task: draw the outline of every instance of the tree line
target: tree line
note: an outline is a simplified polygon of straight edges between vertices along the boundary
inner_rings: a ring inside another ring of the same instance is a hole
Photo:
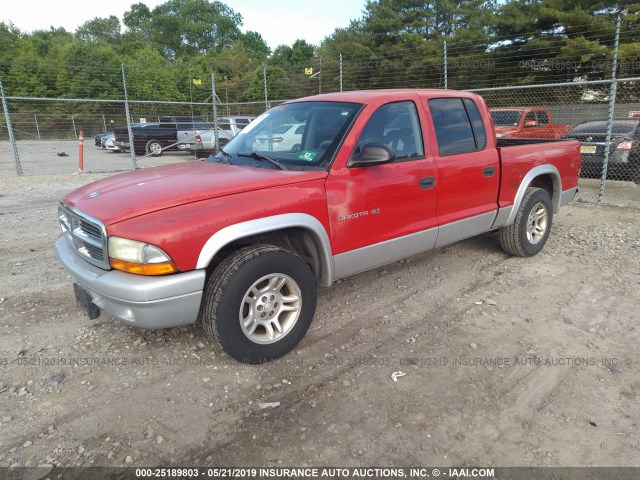
[[[10,24],[0,22],[0,75],[8,95],[29,97],[123,99],[123,83],[120,67],[124,63],[129,99],[198,102],[210,100],[210,73],[216,73],[218,98],[223,102],[263,100],[265,75],[270,99],[286,99],[339,88],[339,60],[342,55],[344,89],[392,87],[443,87],[446,78],[449,89],[608,79],[618,14],[621,19],[619,76],[640,76],[640,5],[636,1],[546,0],[370,0],[365,4],[361,17],[336,30],[316,46],[301,40],[271,50],[258,31],[241,32],[242,16],[221,1],[195,0],[169,0],[151,10],[142,3],[134,3],[121,20],[114,16],[89,20],[73,32],[54,27],[27,33]]]

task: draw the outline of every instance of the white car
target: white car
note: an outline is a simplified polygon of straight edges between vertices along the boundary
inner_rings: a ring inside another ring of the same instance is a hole
[[[111,133],[108,133],[101,138],[101,148],[113,151],[120,151],[120,146],[117,145],[115,139],[115,134]]]
[[[301,147],[302,138],[306,124],[284,124],[273,128],[270,137],[268,133],[261,133],[254,138],[252,150],[260,152],[269,151],[298,151]]]

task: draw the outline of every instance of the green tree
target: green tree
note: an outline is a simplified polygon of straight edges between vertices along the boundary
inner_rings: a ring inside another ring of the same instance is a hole
[[[115,16],[112,15],[107,18],[95,18],[92,20],[86,22],[76,30],[76,36],[81,40],[89,42],[114,44],[115,45],[120,44],[121,40],[121,25],[119,19]]]
[[[239,27],[242,23],[242,17],[229,7],[219,1],[195,0],[169,0],[155,8],[151,13],[151,21],[152,39],[162,50],[168,58],[173,58],[203,54],[211,50],[219,50],[232,46],[234,41],[240,36]]]
[[[252,31],[248,31],[239,35],[237,42],[234,42],[234,47],[238,41],[242,44],[247,55],[254,59],[264,60],[271,53],[271,49],[270,49],[261,35],[257,32]]]
[[[280,45],[275,49],[270,59],[270,64],[287,68],[287,67],[294,66],[299,67],[309,63],[310,60],[314,57],[315,47],[309,44],[304,40],[299,39],[294,42],[292,46]]]
[[[611,60],[615,34],[615,20],[618,13],[622,14],[620,61],[637,60],[639,51],[636,47],[639,40],[640,20],[640,9],[636,1],[622,0],[607,0],[595,2],[587,2],[580,0],[512,0],[499,8],[495,17],[493,32],[496,37],[507,39],[493,50],[493,57],[509,59],[509,64],[502,68],[504,73],[522,83],[583,80],[594,80],[608,77],[610,69],[606,68]]]
[[[289,98],[287,90],[285,86],[286,73],[282,68],[271,66],[266,67],[266,78],[268,97],[271,100],[277,100]],[[259,67],[254,72],[251,82],[248,87],[247,94],[247,98],[252,101],[264,100],[264,77],[263,68]]]

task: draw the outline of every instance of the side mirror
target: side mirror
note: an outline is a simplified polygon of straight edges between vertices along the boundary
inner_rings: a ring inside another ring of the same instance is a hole
[[[347,167],[361,167],[372,166],[380,164],[388,163],[396,159],[396,153],[389,147],[387,145],[375,143],[370,143],[365,145],[359,153],[352,155],[348,163]]]
[[[525,128],[534,127],[538,126],[538,125],[537,121],[533,120],[528,120],[530,121],[525,121],[524,126]]]

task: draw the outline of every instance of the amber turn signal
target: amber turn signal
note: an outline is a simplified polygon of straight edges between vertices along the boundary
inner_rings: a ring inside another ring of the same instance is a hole
[[[163,275],[173,273],[178,271],[176,265],[172,262],[145,264],[124,261],[118,259],[110,258],[110,264],[112,268],[130,273],[142,275]]]

